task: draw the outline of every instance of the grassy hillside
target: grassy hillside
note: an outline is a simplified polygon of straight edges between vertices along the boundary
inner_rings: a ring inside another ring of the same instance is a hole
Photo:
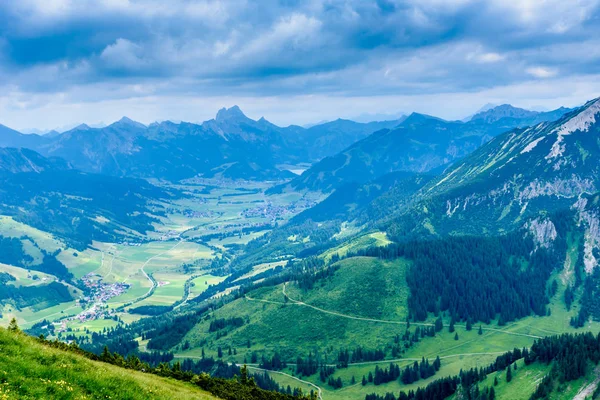
[[[551,370],[551,366],[537,362],[528,366],[521,360],[517,362],[517,369],[512,369],[512,381],[506,382],[506,371],[500,371],[489,374],[487,378],[479,384],[480,388],[489,387],[493,386],[498,399],[529,400],[540,382]],[[554,392],[548,396],[548,400],[562,400],[573,399],[580,391],[584,387],[593,381],[593,372],[585,376],[574,381],[565,383],[555,388]],[[494,379],[498,382],[494,387]],[[454,396],[453,399],[458,399],[458,396]]]
[[[200,357],[203,349],[207,356],[217,357],[218,348],[223,349],[223,360],[261,364],[263,355],[269,358],[276,353],[289,363],[294,363],[298,356],[306,358],[310,351],[325,363],[336,364],[339,351],[345,348],[352,352],[358,347],[369,350],[382,349],[385,353],[385,360],[352,363],[346,368],[336,368],[332,378],[342,380],[344,387],[336,389],[320,379],[318,373],[308,376],[299,375],[294,364],[289,365],[280,372],[272,373],[272,378],[284,385],[290,375],[319,387],[324,400],[349,399],[363,400],[367,394],[375,393],[383,397],[387,393],[414,390],[442,377],[457,375],[461,370],[488,365],[500,354],[515,348],[530,347],[537,338],[567,332],[578,332],[569,323],[570,318],[577,314],[579,305],[576,300],[569,311],[563,301],[566,285],[562,280],[563,271],[554,271],[547,285],[556,280],[557,288],[548,305],[549,316],[529,316],[499,327],[497,319],[488,324],[476,323],[471,331],[466,330],[465,322],[456,323],[455,332],[449,332],[450,316],[442,312],[444,328],[433,337],[424,337],[406,349],[404,340],[396,341],[396,336],[406,333],[407,301],[409,290],[406,281],[406,273],[412,262],[401,258],[389,261],[366,257],[352,257],[333,264],[336,272],[316,281],[309,289],[296,281],[257,289],[213,312],[192,329],[182,341],[190,344],[189,350],[179,352],[178,357]],[[434,376],[406,385],[398,381],[377,385],[370,383],[364,386],[360,384],[362,377],[374,372],[376,366],[387,368],[391,362],[403,368],[424,357],[433,360],[437,356],[441,357],[441,369]],[[211,330],[211,324],[217,320],[229,320],[240,318],[245,322],[240,326],[231,326]],[[434,323],[434,315],[421,324],[411,322],[409,330],[413,334],[417,328]],[[600,328],[598,323],[588,322],[585,329],[596,333]],[[527,375],[517,372],[514,383],[534,373],[533,366],[527,366],[531,371]],[[538,383],[533,379],[528,390],[533,391]],[[400,351],[393,352],[397,342],[401,347]],[[506,391],[517,390],[513,384]],[[498,387],[499,394],[505,389]],[[236,351],[229,353],[230,347]]]
[[[246,298],[239,299],[214,312],[213,318],[203,320],[185,337],[193,349],[189,355],[197,356],[201,347],[215,355],[218,347],[225,349],[230,347],[237,348],[237,356],[232,358],[240,362],[247,353],[257,351],[269,355],[278,350],[286,359],[294,359],[298,355],[306,356],[309,351],[323,353],[324,349],[332,346],[330,357],[336,357],[338,348],[361,346],[375,348],[389,345],[398,331],[385,324],[370,323],[341,317],[304,306],[299,306],[285,300],[283,285],[255,290]],[[407,297],[404,274],[407,262],[403,260],[387,262],[366,258],[353,258],[337,262],[338,269],[331,277],[317,282],[311,290],[303,290],[295,285],[285,286],[290,298],[302,300],[308,304],[334,311],[362,317],[392,319],[403,325],[407,315],[404,305]],[[210,332],[211,320],[242,317],[246,322],[243,326],[233,329],[228,328]],[[249,340],[252,348],[246,347]]]
[[[49,399],[53,398],[68,399],[106,399],[110,398],[131,399],[169,399],[178,398],[207,400],[217,398],[192,385],[135,371],[123,369],[109,364],[89,360],[81,356],[45,346],[34,339],[22,334],[14,334],[0,327],[0,399]]]

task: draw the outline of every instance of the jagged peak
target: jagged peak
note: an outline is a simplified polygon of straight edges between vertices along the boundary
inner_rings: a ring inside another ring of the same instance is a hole
[[[248,118],[237,105],[235,105],[229,108],[222,108],[217,112],[216,119],[219,122],[234,119]]]
[[[165,120],[163,121],[158,121],[152,122],[149,126],[149,127],[166,126],[172,127],[175,126],[179,125],[183,122],[181,121]]]

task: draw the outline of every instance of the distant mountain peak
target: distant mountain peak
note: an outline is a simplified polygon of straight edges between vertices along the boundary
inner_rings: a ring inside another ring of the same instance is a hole
[[[240,108],[236,105],[229,108],[223,108],[219,110],[216,116],[216,121],[220,122],[235,119],[243,119],[247,118]]]
[[[125,116],[119,120],[110,125],[110,126],[117,127],[121,126],[134,127],[141,128],[143,129],[147,127],[143,124],[139,122],[133,120]]]
[[[413,112],[402,122],[406,124],[414,123],[418,123],[429,120],[434,121],[444,121],[443,119],[425,114],[417,113],[418,112]]]
[[[474,113],[476,114],[488,111],[494,108],[499,106],[498,104],[494,103],[487,103],[478,110]]]
[[[487,122],[491,122],[499,120],[503,118],[525,118],[534,116],[538,114],[538,112],[516,107],[509,104],[501,104],[503,105],[496,106],[486,111],[480,112],[474,115],[470,120],[483,120]]]
[[[71,130],[83,131],[81,130],[90,130],[91,128],[90,126],[84,123],[82,123]]]

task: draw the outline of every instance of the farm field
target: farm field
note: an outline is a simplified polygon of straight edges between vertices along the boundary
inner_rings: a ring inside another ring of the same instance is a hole
[[[77,282],[98,285],[93,296],[80,303],[81,291],[77,291],[74,301],[45,308],[26,308],[19,310],[9,304],[0,305],[1,315],[0,324],[5,325],[14,315],[22,326],[30,326],[45,319],[52,320],[67,319],[66,327],[76,331],[95,331],[114,326],[114,315],[127,324],[144,316],[127,313],[130,308],[148,305],[170,306],[184,300],[186,282],[189,286],[188,300],[198,296],[210,286],[217,284],[227,277],[212,274],[208,269],[213,258],[229,253],[232,246],[243,246],[250,241],[267,233],[275,221],[284,221],[312,204],[313,200],[304,198],[302,194],[290,193],[266,197],[263,192],[271,185],[266,183],[247,182],[243,188],[237,188],[230,182],[189,182],[173,187],[186,193],[186,197],[152,206],[166,213],[155,226],[155,230],[126,243],[107,243],[95,241],[85,250],[72,250],[61,240],[52,235],[16,221],[7,216],[0,216],[0,236],[21,238],[24,249],[34,263],[42,261],[42,251],[57,254],[57,259],[66,266]],[[30,280],[26,270],[4,264],[0,270],[9,270],[19,278],[15,284],[27,285],[56,280],[50,275],[34,272],[41,281]],[[268,270],[272,266],[259,266],[250,275]],[[85,314],[83,318],[69,318]]]
[[[197,182],[171,186],[189,195],[183,199],[175,200],[168,204],[161,204],[168,213],[161,219],[160,224],[155,224],[156,231],[148,234],[149,238],[167,238],[177,236],[189,239],[205,238],[211,246],[216,246],[224,249],[228,245],[237,244],[241,245],[269,231],[275,221],[284,222],[301,211],[315,204],[323,196],[315,194],[289,193],[266,196],[263,192],[270,187],[270,183],[258,182],[245,182],[241,183],[205,181],[201,180]]]
[[[192,284],[190,288],[190,294],[189,298],[191,299],[198,296],[204,292],[209,286],[218,284],[227,278],[224,276],[216,276],[209,274],[205,274],[193,279]]]

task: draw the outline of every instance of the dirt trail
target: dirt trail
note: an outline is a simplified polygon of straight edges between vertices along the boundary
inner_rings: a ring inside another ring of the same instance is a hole
[[[286,285],[284,282],[282,289],[282,293],[289,301],[288,303],[257,299],[247,296],[245,298],[252,301],[256,301],[274,304],[288,304],[308,307],[317,311],[328,314],[344,318],[361,321],[399,325],[406,325],[405,321],[384,320],[371,318],[353,316],[327,310],[293,299],[286,292]],[[482,331],[487,331],[501,333],[511,335],[528,337],[538,339],[543,338],[540,336],[522,333],[510,332],[505,330],[494,328],[482,327]],[[433,324],[427,323],[410,322],[411,325],[420,326],[433,326]],[[462,327],[466,328],[466,326],[458,324],[456,327]]]
[[[302,379],[295,377],[292,375],[282,372],[263,369],[256,367],[254,367],[247,365],[248,370],[249,369],[261,371],[269,373],[277,374],[286,376],[290,378],[315,388],[317,390],[317,394],[319,399],[322,400],[322,391],[320,387],[310,382],[302,380]]]
[[[600,366],[594,370],[594,372],[596,376],[594,380],[588,385],[583,387],[577,394],[573,399],[574,400],[584,400],[593,394],[596,389],[600,383]]]

